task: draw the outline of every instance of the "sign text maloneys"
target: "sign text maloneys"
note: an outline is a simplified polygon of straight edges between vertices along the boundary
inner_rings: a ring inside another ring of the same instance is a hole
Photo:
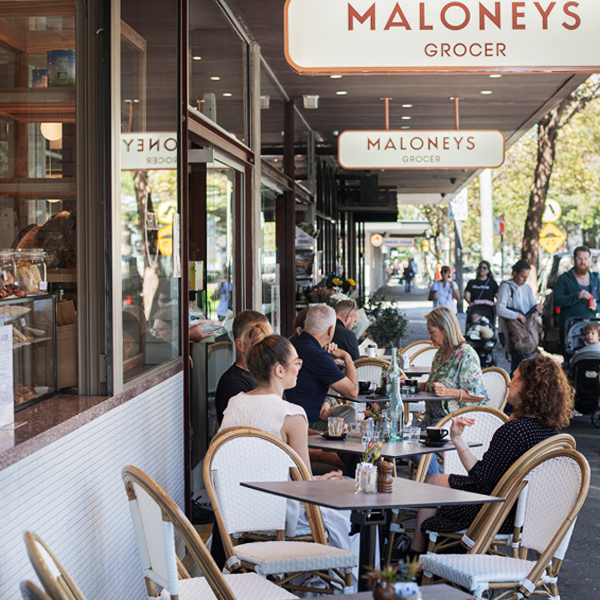
[[[350,169],[420,169],[495,168],[501,166],[504,160],[505,139],[500,131],[453,130],[445,131],[381,131],[343,131],[338,138],[338,161],[343,168]]]
[[[597,33],[600,28],[600,2],[596,0],[545,0],[535,1],[487,0],[435,1],[399,0],[287,0],[284,11],[285,54],[289,64],[298,72],[307,74],[328,73],[438,71],[513,71],[548,71],[597,72],[600,68],[600,46],[597,42]]]

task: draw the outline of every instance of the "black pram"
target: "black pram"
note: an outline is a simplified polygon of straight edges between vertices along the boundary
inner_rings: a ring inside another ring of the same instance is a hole
[[[486,304],[476,304],[468,308],[467,314],[465,338],[468,344],[472,346],[480,358],[480,363],[482,368],[487,368],[496,364],[494,353],[493,351],[497,341],[495,322],[495,308]]]

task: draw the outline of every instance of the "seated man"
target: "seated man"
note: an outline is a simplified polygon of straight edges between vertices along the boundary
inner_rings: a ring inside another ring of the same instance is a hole
[[[256,384],[247,368],[246,361],[246,354],[250,346],[245,334],[248,327],[257,323],[268,323],[267,317],[258,311],[252,310],[246,310],[239,313],[234,319],[232,329],[236,351],[236,362],[220,377],[215,394],[216,417],[219,424],[222,422],[223,414],[230,398],[242,392],[247,392],[256,388]]]
[[[349,353],[353,361],[359,359],[360,355],[357,338],[352,329],[358,318],[358,308],[353,300],[341,300],[335,307],[335,312],[337,318],[333,341],[337,345],[339,349],[344,350]]]
[[[348,423],[355,422],[355,411],[352,406],[344,405],[331,406],[327,399],[328,388],[332,387],[335,391],[347,398],[355,398],[358,394],[358,379],[356,369],[349,353],[338,348],[332,342],[336,321],[335,311],[329,306],[318,304],[309,308],[304,329],[300,335],[291,340],[303,364],[299,372],[296,387],[285,391],[286,400],[304,407],[307,414],[310,429],[323,431],[327,430],[327,420],[329,416],[340,416]],[[344,361],[346,372],[345,376],[335,362],[336,358]]]

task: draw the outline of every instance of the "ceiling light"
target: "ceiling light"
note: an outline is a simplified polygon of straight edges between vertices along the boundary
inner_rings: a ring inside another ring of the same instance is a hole
[[[342,77],[342,75],[331,75],[330,78],[333,79],[341,79]]]
[[[406,125],[402,126],[401,125],[401,129],[406,130],[406,129],[410,129],[410,126]]]
[[[490,73],[489,78],[501,78],[502,76],[502,74],[491,74]]]
[[[221,78],[218,76],[212,76],[211,75],[210,80],[215,81],[220,81]]]
[[[404,120],[409,120],[412,118],[409,116],[402,116],[401,119]]]
[[[402,104],[402,107],[405,108],[411,108],[414,106],[411,104]]]
[[[480,92],[482,95],[491,95],[493,92],[490,90],[484,90]]]
[[[55,203],[61,202],[61,199],[47,199],[47,202],[54,204]]]
[[[226,97],[232,97],[232,93],[225,92],[224,94],[223,92],[223,96]]]
[[[337,130],[335,130],[331,133],[333,133],[333,135],[337,137],[339,135],[339,131]]]
[[[195,61],[199,61],[201,60],[201,56],[194,56],[191,58]]]
[[[62,123],[41,123],[40,127],[40,131],[43,137],[50,141],[59,141],[62,137]]]
[[[336,94],[341,96],[346,95],[347,95],[348,92],[346,91],[337,91]]]

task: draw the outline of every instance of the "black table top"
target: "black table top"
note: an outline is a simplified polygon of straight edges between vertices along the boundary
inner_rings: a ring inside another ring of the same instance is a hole
[[[355,481],[351,479],[269,482],[242,482],[242,486],[312,504],[343,510],[355,510],[359,511],[379,509],[438,507],[448,505],[462,505],[503,502],[505,499],[423,483],[401,478],[394,478],[393,493],[360,494],[355,492]]]

